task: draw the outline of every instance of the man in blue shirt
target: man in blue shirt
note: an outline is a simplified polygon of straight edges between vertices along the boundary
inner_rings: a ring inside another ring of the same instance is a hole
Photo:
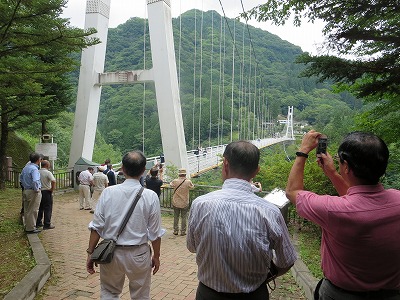
[[[21,173],[20,179],[23,189],[23,205],[24,209],[25,229],[26,233],[37,233],[41,231],[36,228],[36,222],[38,214],[38,210],[40,205],[41,199],[41,183],[40,178],[39,167],[41,160],[40,154],[34,152],[29,155],[30,162],[24,167]]]

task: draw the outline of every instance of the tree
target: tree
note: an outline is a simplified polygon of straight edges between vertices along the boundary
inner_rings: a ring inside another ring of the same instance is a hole
[[[91,45],[98,43],[98,39],[90,36],[96,32],[94,29],[86,30],[70,27],[68,20],[60,17],[67,0],[37,0],[33,1],[11,0],[0,1],[0,107],[1,127],[0,150],[1,167],[0,174],[0,189],[5,188],[5,162],[9,132],[25,126],[34,122],[41,122],[54,117],[74,100],[69,93],[71,86],[67,83],[66,74],[77,68],[77,62],[72,59],[70,54],[81,50]]]
[[[337,54],[311,55],[307,53],[300,55],[297,62],[306,64],[307,68],[302,74],[308,77],[317,75],[320,81],[330,79],[337,83],[340,90],[346,90],[367,101],[377,103],[378,108],[375,108],[372,115],[378,120],[386,116],[388,104],[392,111],[400,111],[400,13],[398,0],[363,1],[359,0],[350,1],[342,0],[267,0],[265,4],[257,6],[243,16],[248,17],[254,17],[260,21],[270,20],[277,25],[283,25],[291,16],[295,25],[300,25],[303,18],[312,21],[319,19],[325,22],[323,33],[326,38],[324,46],[328,53]],[[399,122],[397,118],[396,124],[385,122],[376,123],[376,126],[388,126],[397,128],[396,135],[387,136],[389,142],[399,135]],[[378,107],[383,106],[382,110]]]

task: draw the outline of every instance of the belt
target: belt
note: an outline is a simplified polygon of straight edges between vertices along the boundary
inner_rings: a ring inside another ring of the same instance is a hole
[[[116,247],[125,247],[123,248],[128,247],[139,247],[143,245],[144,245],[146,244],[142,244],[138,245],[116,245]]]
[[[347,293],[353,295],[361,296],[367,298],[377,298],[377,297],[381,298],[392,297],[390,296],[400,295],[400,290],[394,290],[384,289],[372,291],[352,291],[346,290],[335,285],[330,281],[328,279],[324,279],[326,280],[335,288],[344,293]]]

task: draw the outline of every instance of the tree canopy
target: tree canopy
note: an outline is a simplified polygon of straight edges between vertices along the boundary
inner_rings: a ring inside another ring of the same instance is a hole
[[[6,155],[8,132],[35,122],[41,122],[55,116],[74,100],[70,92],[71,87],[65,75],[79,65],[71,58],[70,54],[91,45],[98,43],[98,39],[90,36],[97,31],[93,29],[85,31],[78,28],[71,27],[68,20],[60,17],[63,8],[67,1],[63,0],[38,0],[34,1],[10,0],[0,1],[0,103],[1,125],[1,138],[0,155],[2,169],[5,165],[4,160]]]
[[[368,117],[373,118],[376,127],[399,125],[398,114],[396,124],[385,122],[377,122],[387,114],[388,102],[392,111],[400,111],[400,12],[397,0],[370,1],[318,0],[309,1],[301,0],[268,0],[265,4],[259,5],[243,16],[248,17],[254,17],[260,21],[269,20],[280,26],[292,18],[295,25],[300,25],[303,19],[307,19],[312,22],[318,19],[325,21],[323,33],[326,38],[324,45],[325,54],[319,55],[302,54],[296,61],[300,63],[304,63],[308,66],[302,74],[306,76],[318,76],[320,81],[333,80],[341,90],[345,89],[367,101],[378,103],[374,110],[368,113]],[[387,138],[394,141],[394,135],[388,133]],[[361,124],[367,125],[367,120],[362,118]],[[387,131],[380,128],[381,133]]]

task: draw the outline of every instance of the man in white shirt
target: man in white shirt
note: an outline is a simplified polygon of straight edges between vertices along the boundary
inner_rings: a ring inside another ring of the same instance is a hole
[[[44,159],[41,163],[41,167],[39,171],[40,175],[41,185],[42,186],[41,191],[42,196],[41,201],[39,208],[37,221],[36,223],[36,227],[43,227],[44,230],[49,229],[54,229],[55,227],[51,222],[52,213],[53,205],[53,192],[56,186],[56,180],[53,174],[49,171],[50,167],[50,162]]]
[[[165,231],[161,226],[161,211],[157,194],[145,188],[133,212],[121,234],[117,240],[117,234],[121,224],[135,197],[142,187],[139,180],[145,170],[146,159],[142,152],[138,151],[126,153],[122,160],[122,170],[126,180],[121,184],[110,186],[102,192],[94,214],[94,220],[88,225],[91,232],[87,251],[88,255],[86,267],[90,274],[95,273],[94,264],[90,256],[98,242],[100,238],[116,240],[117,244],[111,264],[100,264],[101,299],[119,299],[124,284],[125,276],[129,278],[130,299],[150,299],[151,269],[155,275],[160,268],[160,252],[161,238]],[[149,243],[150,240],[153,250],[152,256]]]
[[[82,171],[79,175],[78,179],[80,183],[79,188],[79,196],[80,210],[90,210],[92,209],[91,204],[91,195],[90,186],[93,185],[93,174],[94,168],[89,166],[87,170]]]

